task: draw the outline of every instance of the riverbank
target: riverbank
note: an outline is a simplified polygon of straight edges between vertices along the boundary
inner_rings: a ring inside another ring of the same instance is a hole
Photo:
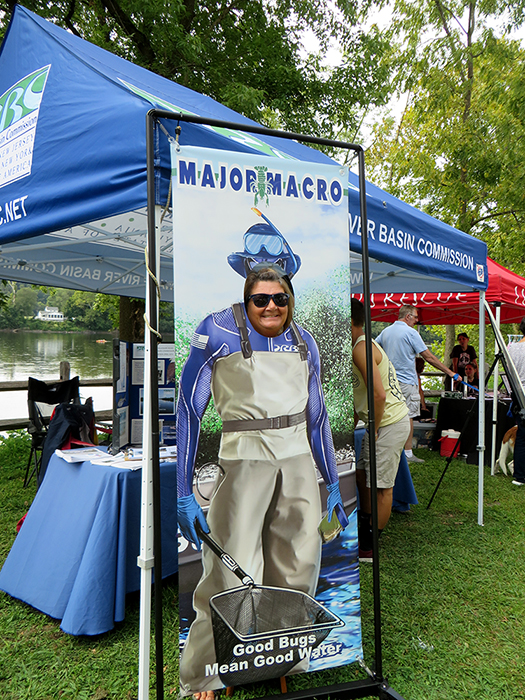
[[[0,422],[28,418],[27,405],[27,380],[29,376],[45,381],[57,381],[60,377],[60,365],[64,360],[70,364],[70,377],[78,375],[81,381],[81,395],[82,401],[92,395],[96,411],[106,411],[112,408],[113,347],[111,334],[84,333],[30,332],[24,330],[20,332],[0,331],[0,390],[2,394],[0,402]],[[105,339],[106,343],[97,343],[101,339]]]

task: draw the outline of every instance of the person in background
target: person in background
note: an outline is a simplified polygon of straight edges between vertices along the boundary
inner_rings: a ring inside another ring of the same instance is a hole
[[[418,384],[420,400],[420,411],[419,418],[431,418],[431,412],[427,407],[421,379],[421,375],[424,369],[425,362],[423,358],[418,355],[415,360],[415,364],[418,380]]]
[[[514,454],[514,477],[511,483],[516,486],[525,486],[525,426],[522,419],[516,415],[518,428],[515,441]],[[523,318],[519,326],[520,332],[523,336],[521,340],[508,346],[508,352],[515,366],[523,387],[525,390],[525,318]]]
[[[377,343],[384,349],[395,369],[399,383],[408,407],[411,429],[405,445],[405,453],[408,461],[420,463],[425,461],[413,455],[412,448],[413,426],[413,418],[420,414],[420,404],[419,383],[415,365],[415,359],[418,354],[427,362],[456,381],[460,379],[459,375],[447,367],[429,350],[418,332],[414,327],[419,320],[417,308],[410,305],[403,305],[399,311],[398,320],[382,331],[376,339]]]
[[[477,372],[477,355],[473,346],[469,345],[469,336],[463,332],[458,334],[457,338],[458,344],[453,349],[450,355],[452,362],[452,368],[453,372],[459,374],[463,380],[465,376],[465,369],[468,363],[472,364]],[[461,385],[456,385],[456,388],[461,389]]]
[[[469,385],[467,388],[467,396],[471,396],[475,397],[478,395],[478,391],[474,388],[470,387],[479,387],[479,380],[477,376],[477,369],[472,363],[468,363],[465,367],[465,372],[464,381]]]
[[[376,342],[372,341],[373,364],[374,412],[375,421],[378,527],[380,534],[388,522],[392,508],[393,489],[403,448],[410,429],[407,407],[397,379],[395,370],[385,352]],[[351,302],[351,316],[354,404],[355,410],[359,417],[367,426],[356,469],[356,479],[360,502],[360,510],[358,514],[359,560],[370,560],[372,555],[371,503],[370,480],[366,349],[364,326],[365,315],[363,303],[352,297]]]

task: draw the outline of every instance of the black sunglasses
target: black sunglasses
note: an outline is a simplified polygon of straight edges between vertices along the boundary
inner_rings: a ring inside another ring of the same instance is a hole
[[[270,301],[273,300],[274,304],[278,307],[287,307],[289,299],[289,294],[285,293],[268,294],[260,293],[258,294],[253,294],[248,297],[248,301],[252,300],[254,304],[257,308],[263,308],[269,305]]]

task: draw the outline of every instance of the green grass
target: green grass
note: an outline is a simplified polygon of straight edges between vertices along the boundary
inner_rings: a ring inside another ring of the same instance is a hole
[[[477,526],[477,466],[453,460],[430,509],[425,508],[446,462],[439,455],[421,450],[416,452],[426,463],[410,466],[420,504],[406,514],[394,513],[380,541],[381,567],[382,643],[383,672],[391,686],[407,700],[525,700],[525,676],[523,669],[525,638],[525,491],[512,486],[508,477],[485,475],[485,526]],[[59,630],[59,623],[0,592],[0,700],[129,700],[137,695],[139,597],[129,596],[125,619],[114,631],[96,638],[67,636]],[[34,486],[21,488],[28,451],[25,435],[0,443],[0,563],[5,559],[14,539],[16,522],[26,511],[34,494]],[[177,697],[177,585],[172,581],[164,588],[164,619],[165,698]],[[363,633],[366,664],[373,665],[372,566],[361,564]],[[364,672],[355,665],[341,669],[289,678],[289,691],[364,678]],[[237,689],[233,697],[241,699],[279,693],[278,683]],[[153,666],[151,698],[155,698]]]

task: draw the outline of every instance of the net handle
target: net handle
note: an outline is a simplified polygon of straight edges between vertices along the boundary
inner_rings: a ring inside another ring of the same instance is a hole
[[[209,533],[205,533],[197,519],[195,519],[195,528],[198,536],[220,559],[223,564],[245,585],[254,586],[255,584],[253,578],[246,573],[231,556],[224,551],[217,542],[213,539]]]

